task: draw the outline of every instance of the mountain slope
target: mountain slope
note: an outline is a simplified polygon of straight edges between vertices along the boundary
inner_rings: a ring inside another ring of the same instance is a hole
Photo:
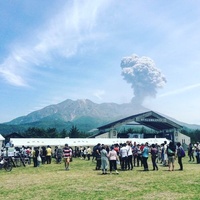
[[[149,111],[148,109],[136,104],[132,103],[121,104],[111,103],[107,103],[97,104],[87,99],[83,100],[77,100],[75,101],[68,99],[60,103],[54,105],[50,105],[41,109],[37,111],[32,112],[28,115],[16,118],[9,122],[0,125],[0,133],[7,134],[13,132],[18,132],[26,130],[28,127],[49,128],[55,128],[59,131],[64,130],[62,129],[70,130],[71,126],[75,124],[80,131],[88,131],[97,127],[113,121],[136,114],[144,112]],[[200,129],[200,126],[196,125],[194,126],[178,122],[179,125],[198,128]],[[177,121],[173,119],[173,121]]]
[[[7,124],[18,125],[36,122],[42,121],[61,120],[66,122],[71,121],[71,122],[81,117],[90,117],[102,119],[105,119],[105,121],[110,121],[114,118],[122,117],[134,114],[140,112],[147,111],[147,109],[141,106],[140,107],[133,104],[132,103],[128,104],[122,104],[108,103],[96,104],[89,100],[81,100],[73,101],[69,99],[65,101],[58,104],[48,106],[40,110],[32,112],[26,116],[20,117],[13,120],[7,123]]]

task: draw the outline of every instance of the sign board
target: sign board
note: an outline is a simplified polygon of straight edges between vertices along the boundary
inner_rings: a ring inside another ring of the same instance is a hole
[[[167,119],[163,118],[158,119],[154,118],[144,118],[140,119],[136,119],[136,122],[163,122],[163,123],[167,122]]]

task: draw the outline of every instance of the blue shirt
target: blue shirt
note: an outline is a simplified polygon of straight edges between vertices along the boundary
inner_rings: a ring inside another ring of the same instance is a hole
[[[149,148],[146,146],[145,146],[142,153],[142,156],[148,158],[149,152]]]

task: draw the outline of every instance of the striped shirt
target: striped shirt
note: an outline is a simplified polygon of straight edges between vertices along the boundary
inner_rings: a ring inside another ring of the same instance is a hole
[[[65,147],[64,149],[63,147],[63,152],[64,158],[66,158],[71,157],[72,153],[72,151],[69,147]]]

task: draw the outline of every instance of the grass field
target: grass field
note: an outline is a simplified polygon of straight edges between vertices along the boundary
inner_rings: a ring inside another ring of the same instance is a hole
[[[19,200],[41,200],[54,200],[70,199],[77,200],[106,200],[110,199],[115,200],[141,199],[177,200],[181,199],[196,200],[200,199],[200,165],[188,162],[188,158],[184,158],[184,171],[178,171],[179,166],[176,160],[175,171],[169,172],[167,167],[163,167],[160,165],[158,171],[151,171],[152,167],[149,157],[149,167],[150,171],[144,173],[142,167],[136,167],[131,171],[119,171],[119,175],[111,174],[105,175],[101,175],[101,171],[95,171],[95,162],[83,160],[76,158],[70,164],[70,171],[64,171],[64,164],[55,164],[54,162],[50,165],[42,165],[41,167],[35,168],[31,165],[31,166],[15,168],[10,172],[6,172],[5,170],[0,170],[0,199]]]

